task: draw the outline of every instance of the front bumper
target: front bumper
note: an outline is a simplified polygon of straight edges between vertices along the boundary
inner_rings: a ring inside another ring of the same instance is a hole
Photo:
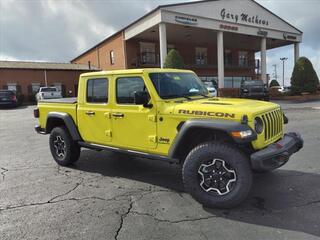
[[[280,167],[286,163],[289,159],[291,155],[300,150],[303,146],[303,139],[299,133],[292,132],[284,135],[284,137],[276,143],[272,144],[266,148],[252,154],[251,157],[251,161],[252,169],[257,170],[267,171],[275,169]]]

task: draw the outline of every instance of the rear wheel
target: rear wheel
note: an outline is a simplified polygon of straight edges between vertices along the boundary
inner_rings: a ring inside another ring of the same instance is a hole
[[[80,149],[79,145],[75,142],[74,142],[67,129],[63,126],[61,127],[56,127],[52,130],[50,135],[49,142],[51,153],[54,159],[58,164],[63,166],[67,166],[75,162],[79,159],[80,153]]]
[[[252,182],[252,172],[250,168],[249,161],[247,157],[235,147],[226,143],[211,142],[201,144],[193,149],[188,155],[184,163],[183,170],[183,179],[185,190],[191,194],[195,199],[207,207],[216,208],[228,208],[233,207],[241,203],[247,196],[251,188]]]

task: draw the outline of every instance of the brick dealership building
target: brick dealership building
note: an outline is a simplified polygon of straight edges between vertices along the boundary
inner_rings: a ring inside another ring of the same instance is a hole
[[[0,87],[3,89],[13,90],[23,95],[25,101],[34,101],[35,94],[41,86],[55,86],[62,92],[63,96],[75,96],[77,93],[77,88],[79,76],[81,73],[96,70],[86,65],[66,63],[29,62],[11,61],[0,61]]]
[[[85,52],[71,61],[73,63],[91,65],[105,70],[114,69],[140,68],[149,67],[162,67],[168,50],[175,48],[183,58],[186,68],[195,71],[202,80],[214,80],[220,88],[239,88],[242,79],[250,79],[259,78],[267,82],[266,55],[267,50],[293,44],[294,58],[299,58],[299,44],[302,40],[302,32],[262,6],[252,0],[206,0],[202,1],[174,4],[160,6]],[[260,60],[256,60],[254,55],[260,51]]]
[[[56,86],[62,90],[64,96],[76,96],[78,78],[81,73],[96,70],[104,70],[155,67],[162,67],[168,51],[173,48],[178,50],[184,61],[186,68],[195,71],[203,81],[215,81],[222,93],[237,89],[243,79],[254,79],[259,78],[266,82],[267,78],[266,55],[268,49],[272,49],[292,44],[295,61],[299,56],[299,44],[302,40],[302,32],[259,4],[252,0],[206,0],[202,1],[174,4],[160,6],[118,32],[107,38],[72,60],[68,63],[61,64],[55,63],[44,63],[0,61],[0,88],[20,91],[25,97],[32,98],[41,85]],[[260,60],[255,59],[256,53],[260,53]]]

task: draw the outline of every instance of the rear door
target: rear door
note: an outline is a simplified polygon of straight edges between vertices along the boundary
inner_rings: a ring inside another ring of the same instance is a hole
[[[83,89],[85,93],[82,92],[81,94],[85,94],[84,98],[84,102],[78,105],[78,124],[81,135],[83,139],[87,142],[101,144],[111,143],[111,107],[109,99],[109,90],[110,82],[108,77],[102,77],[92,77],[84,79],[85,83],[85,89]]]

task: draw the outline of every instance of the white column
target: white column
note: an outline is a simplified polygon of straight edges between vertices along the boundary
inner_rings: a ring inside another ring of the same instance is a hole
[[[266,64],[266,38],[262,38],[261,41],[261,80],[265,83],[267,83],[267,78],[266,71],[267,73]]]
[[[160,64],[161,68],[163,68],[165,60],[167,53],[167,45],[166,28],[166,24],[164,23],[159,23],[159,32],[160,50]]]
[[[218,88],[224,88],[224,54],[223,37],[223,33],[224,32],[221,31],[217,32],[217,54],[218,72]]]
[[[300,55],[299,52],[299,43],[294,43],[294,59],[296,63],[297,61],[298,60],[300,56],[298,55]]]

